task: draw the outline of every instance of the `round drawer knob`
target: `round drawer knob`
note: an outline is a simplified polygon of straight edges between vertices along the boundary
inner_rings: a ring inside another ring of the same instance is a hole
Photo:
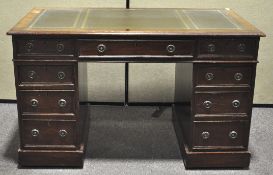
[[[236,131],[232,131],[229,133],[229,137],[232,139],[236,139],[238,135]]]
[[[65,77],[65,73],[61,71],[57,73],[57,77],[59,80],[63,80]]]
[[[214,53],[216,51],[216,47],[215,44],[209,44],[208,47],[208,52],[210,53]]]
[[[99,44],[97,47],[97,51],[100,53],[104,53],[106,50],[106,46],[103,44]]]
[[[67,102],[65,101],[67,100],[62,99],[61,98],[58,102],[59,107],[65,107]]]
[[[32,80],[35,79],[36,75],[36,72],[34,71],[29,71],[28,74],[28,78]]]
[[[214,79],[214,74],[212,73],[206,73],[206,75],[205,76],[208,81],[210,81]]]
[[[243,76],[243,74],[241,73],[235,73],[234,75],[234,79],[238,81],[242,80]]]
[[[240,43],[237,48],[239,52],[243,53],[244,51],[245,53],[246,45],[242,43],[241,43]]]
[[[240,101],[238,100],[234,100],[232,103],[232,104],[234,108],[238,108],[240,105]]]
[[[31,99],[30,102],[32,107],[37,107],[38,105],[38,100],[34,99]]]
[[[27,52],[31,52],[34,46],[34,44],[30,42],[28,42],[27,44],[26,42],[25,48]]]
[[[204,140],[205,140],[209,139],[210,135],[210,133],[206,131],[204,133],[203,131],[201,135]]]
[[[64,45],[60,43],[59,42],[56,46],[56,50],[59,52],[62,52],[64,49]]]
[[[174,47],[176,46],[171,44],[167,46],[166,49],[168,53],[174,53],[176,48]]]
[[[60,137],[65,137],[67,135],[67,131],[65,130],[60,130],[59,133]]]
[[[212,107],[212,102],[210,101],[204,101],[203,103],[204,107],[208,109]]]
[[[31,132],[31,134],[33,137],[37,137],[39,134],[39,130],[35,129],[32,129]]]

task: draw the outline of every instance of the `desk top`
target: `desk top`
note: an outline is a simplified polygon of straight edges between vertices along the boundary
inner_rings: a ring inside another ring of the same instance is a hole
[[[72,8],[68,9],[52,8],[48,9],[42,8],[34,8],[7,33],[12,35],[21,34],[38,34],[79,35],[92,35],[96,34],[111,35],[184,35],[203,35],[207,36],[212,35],[235,35],[258,36],[265,36],[265,34],[243,19],[230,9],[147,9],[130,9],[80,8]]]

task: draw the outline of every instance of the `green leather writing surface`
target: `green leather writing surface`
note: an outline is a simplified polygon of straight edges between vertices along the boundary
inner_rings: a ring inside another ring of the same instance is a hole
[[[181,20],[176,10],[157,9],[141,10],[125,10],[119,9],[121,10],[89,10],[87,14],[88,16],[86,22],[81,27],[91,29],[102,29],[135,30],[160,29],[179,29],[186,28],[185,24]]]
[[[82,10],[78,9],[60,10],[54,9],[49,9],[51,10],[46,10],[37,17],[30,26],[30,28],[75,28],[78,22],[80,15],[82,12]]]
[[[225,11],[221,10],[182,10],[184,11],[180,11],[180,13],[183,13],[191,20],[192,28],[199,29],[239,29],[243,26],[240,26],[240,24],[237,24],[236,21],[232,20],[233,19],[226,15],[225,16]]]
[[[243,26],[227,15],[225,9],[219,10],[212,10],[175,9],[90,9],[86,8],[84,9],[46,9],[31,22],[28,28],[31,29],[52,29],[56,30],[61,29],[102,30],[119,30],[123,31],[154,30],[162,31],[166,30],[205,29],[241,29]]]

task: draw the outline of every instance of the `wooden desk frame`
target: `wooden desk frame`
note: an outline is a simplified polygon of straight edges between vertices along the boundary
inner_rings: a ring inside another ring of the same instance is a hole
[[[186,30],[164,32],[156,31],[117,31],[113,32],[105,31],[84,30],[68,31],[32,30],[26,29],[35,16],[44,9],[34,9],[7,34],[13,35],[14,67],[18,104],[18,110],[20,134],[19,163],[23,166],[83,166],[83,162],[85,147],[85,142],[88,130],[88,119],[86,109],[80,107],[79,100],[78,62],[119,62],[126,63],[125,104],[128,105],[128,63],[149,63],[153,62],[164,63],[176,63],[175,103],[173,105],[173,122],[186,168],[237,167],[249,167],[250,155],[248,151],[248,143],[252,106],[259,41],[263,33],[238,16],[233,11],[229,11],[231,16],[245,26],[243,31],[234,30]],[[178,63],[188,63],[192,66],[191,95],[190,106],[181,105],[180,92],[185,88],[181,84],[184,68]],[[84,74],[85,68],[80,68]]]

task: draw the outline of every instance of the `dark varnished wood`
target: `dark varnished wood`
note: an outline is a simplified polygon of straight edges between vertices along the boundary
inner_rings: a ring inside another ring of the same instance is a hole
[[[40,147],[36,145],[32,145],[35,147],[24,149],[22,147],[18,149],[18,161],[20,166],[37,166],[42,167],[40,166],[61,167],[83,167],[83,161],[86,149],[86,145],[88,137],[89,123],[89,117],[90,113],[88,105],[80,105],[80,125],[75,130],[79,130],[79,134],[77,131],[71,134],[78,134],[73,138],[73,142],[77,148],[73,147],[75,146],[66,147],[63,145],[56,147],[56,145],[52,145],[49,147]],[[65,143],[57,137],[52,137],[58,139],[58,142]],[[58,143],[56,142],[48,141],[48,143],[53,144]],[[63,124],[60,124],[56,127],[63,127]],[[64,121],[64,123],[71,122],[69,121]],[[53,126],[53,131],[56,130]],[[46,139],[52,139],[50,137]],[[39,146],[45,146],[44,144]],[[31,139],[30,141],[35,142]],[[31,126],[36,126],[35,124]],[[47,127],[43,129],[48,129]],[[41,120],[36,121],[40,122]],[[34,120],[29,120],[32,121]]]
[[[189,115],[185,115],[187,110],[187,108],[175,105],[173,107],[173,122],[175,131],[177,136],[178,142],[185,167],[188,169],[205,168],[237,168],[248,167],[250,162],[250,153],[247,151],[210,151],[191,151],[190,152],[188,143],[190,142],[191,138],[188,141],[186,138],[188,133],[183,130],[184,126],[185,125],[181,125],[181,122],[185,123],[185,118]],[[181,111],[185,111],[183,112],[181,114]]]
[[[253,66],[251,65],[242,65],[234,64],[229,65],[223,64],[224,65],[218,64],[201,64],[202,65],[199,65],[196,74],[197,72],[197,79],[195,83],[194,82],[195,86],[221,86],[219,85],[226,86],[228,85],[233,86],[250,86],[252,79]],[[242,75],[242,79],[236,79],[235,77],[238,73]],[[208,77],[208,75],[212,75],[212,77]]]
[[[251,106],[253,93],[253,79],[255,76],[256,54],[255,50],[247,60],[243,61],[239,64],[229,57],[238,57],[230,51],[229,55],[224,54],[220,57],[216,57],[211,61],[210,57],[202,59],[202,62],[195,63],[198,57],[199,38],[182,39],[181,43],[187,45],[183,41],[191,41],[189,47],[184,47],[177,51],[182,55],[173,55],[166,52],[166,43],[174,43],[175,39],[165,40],[158,40],[161,38],[149,38],[148,42],[128,39],[121,42],[112,39],[101,42],[95,42],[92,40],[83,40],[80,36],[75,43],[76,49],[71,60],[104,61],[112,61],[118,59],[122,62],[126,62],[133,57],[135,62],[150,62],[164,58],[164,62],[174,62],[172,61],[186,62],[191,65],[193,72],[185,72],[185,67],[176,65],[176,98],[185,88],[192,89],[192,95],[190,95],[191,107],[186,110],[178,110],[177,115],[184,115],[181,119],[179,123],[182,127],[187,148],[184,155],[194,162],[201,158],[208,158],[211,162],[203,163],[193,163],[191,167],[235,167],[248,166],[247,160],[248,154],[247,149],[249,130],[249,124],[238,124],[241,119],[249,123]],[[15,60],[18,89],[24,89],[24,91],[17,91],[18,98],[21,102],[18,104],[20,108],[21,118],[33,120],[57,119],[68,120],[78,117],[77,106],[78,90],[73,88],[78,88],[77,73],[77,64],[69,61],[61,61],[70,58],[66,55],[48,55],[38,54],[36,55],[17,55]],[[72,147],[67,145],[62,147],[56,145],[60,141],[56,138],[51,141],[52,147],[47,146],[44,142],[40,143],[30,139],[35,146],[27,147],[28,150],[41,150],[41,154],[47,157],[43,150],[50,148],[61,151]],[[25,72],[31,68],[35,68],[35,66],[44,66],[44,69],[37,69],[44,77],[40,76],[41,82],[26,82]],[[59,81],[54,83],[56,72],[65,66],[69,74],[67,83]],[[205,130],[219,133],[215,135],[212,133],[211,140],[206,143],[202,142],[198,136]],[[226,132],[235,128],[239,135],[236,141],[230,142]],[[35,97],[47,108],[35,108],[31,107],[29,101]],[[68,106],[64,108],[58,108],[57,101],[61,98],[68,98]],[[108,47],[104,54],[98,53],[97,49],[98,43],[103,43]],[[204,76],[205,72],[210,72],[214,73],[215,77],[212,81],[207,81]],[[213,104],[212,108],[208,109],[204,108],[203,101],[210,100]],[[191,77],[187,82],[190,86],[179,85],[184,76]],[[234,74],[238,72],[243,73],[243,79],[239,81],[234,80]],[[240,108],[232,107],[232,100],[240,100]],[[80,120],[76,120],[76,129],[72,131],[78,136],[80,133],[78,129]],[[245,163],[237,165],[233,164],[240,159],[246,159]],[[223,157],[227,157],[233,163],[228,165],[224,166],[226,161]],[[220,161],[218,165],[212,158],[216,158]],[[181,151],[185,150],[185,146],[181,146]],[[27,163],[21,163],[26,165],[29,160],[23,160]],[[154,45],[149,45],[152,39]],[[64,90],[70,87],[72,91]],[[56,94],[52,95],[48,99],[48,94]],[[21,123],[21,126],[27,127],[25,124]],[[58,112],[65,115],[56,115]],[[221,137],[223,133],[227,138]],[[193,152],[201,152],[198,154],[193,154]],[[22,156],[26,153],[19,152]],[[60,129],[56,125],[55,130]],[[52,165],[44,162],[47,166]],[[217,156],[213,151],[217,151]],[[44,165],[41,160],[40,165]],[[246,152],[241,153],[242,149]],[[186,60],[182,57],[188,57]],[[52,37],[56,40],[59,38]],[[62,91],[58,91],[61,87]],[[69,162],[65,165],[69,166]],[[44,82],[48,85],[43,85]]]
[[[46,167],[44,166],[51,167],[83,167],[84,149],[83,145],[79,150],[50,150],[27,150],[19,149],[18,152],[18,161],[20,166],[25,167]]]
[[[225,92],[219,91],[208,92],[204,91],[198,91],[194,93],[195,103],[195,107],[194,109],[196,114],[214,114],[225,113],[223,114],[232,113],[241,113],[247,114],[249,110],[251,107],[251,97],[249,92],[241,92],[223,91]],[[234,107],[233,104],[232,104],[234,100],[238,100],[240,103],[239,107]],[[211,101],[211,107],[207,108],[204,103],[207,101]]]
[[[194,129],[193,137],[192,150],[194,151],[199,150],[212,150],[216,151],[223,150],[246,150],[247,148],[248,142],[248,138],[249,122],[247,121],[234,121],[230,120],[224,121],[220,121],[214,120],[216,121],[195,121],[193,125],[193,131]],[[238,134],[236,138],[232,139],[229,135],[231,131],[235,131]],[[202,138],[202,134],[203,132],[207,132],[210,134],[208,139],[206,139]]]
[[[40,55],[73,55],[74,53],[74,48],[75,48],[73,40],[65,39],[41,39],[31,38],[29,39],[24,39],[16,40],[16,45],[17,51],[16,52],[18,56],[31,55],[31,56]]]
[[[248,60],[255,59],[257,54],[257,47],[259,40],[258,38],[238,38],[240,39],[232,38],[208,38],[204,39],[200,39],[199,41],[198,54],[197,59],[213,59],[218,58],[216,59],[233,60]]]
[[[225,13],[243,29],[166,29],[158,28],[143,30],[132,30],[128,28],[125,30],[105,28],[101,29],[83,28],[79,27],[71,28],[32,28],[35,18],[46,10],[35,8],[12,29],[7,33],[13,35],[14,68],[17,99],[18,99],[18,115],[21,145],[19,151],[19,163],[23,166],[82,166],[86,140],[88,129],[88,112],[80,113],[79,98],[79,77],[83,81],[83,85],[87,87],[87,72],[86,65],[80,65],[79,62],[89,61],[98,62],[122,62],[128,64],[128,62],[141,62],[145,63],[156,62],[176,62],[175,79],[175,104],[173,108],[174,125],[180,148],[186,168],[237,167],[248,167],[250,159],[248,148],[249,131],[251,119],[251,109],[253,97],[259,42],[260,37],[265,35],[240,17],[230,9],[225,9]],[[60,107],[58,102],[61,98],[67,101],[65,107]],[[63,129],[67,131],[66,137],[61,138],[58,132]],[[39,130],[40,136],[34,136],[30,134],[33,129]],[[231,139],[229,135],[232,130],[237,133],[236,139]],[[203,139],[202,132],[209,132],[211,136],[207,139]],[[31,105],[31,99],[39,100],[36,108]],[[235,99],[241,103],[238,107],[234,107],[232,103]],[[62,71],[66,76],[60,79],[57,74]],[[205,101],[211,101],[211,107],[204,106]],[[238,72],[242,76],[239,80],[234,77]],[[176,48],[172,51],[167,51],[170,45]],[[134,25],[123,21],[120,25]],[[99,51],[97,46],[103,46],[103,50]],[[88,89],[81,87],[82,92]],[[32,77],[30,70],[35,72]],[[80,68],[81,74],[77,75]],[[213,75],[207,76],[207,72]]]
[[[22,134],[22,140],[21,142],[23,150],[24,149],[73,149],[75,150],[77,144],[76,143],[76,122],[72,120],[35,120],[23,119],[22,124],[24,127],[21,134]],[[37,136],[33,136],[32,134],[32,130],[34,130],[34,129],[40,132]],[[60,136],[60,131],[62,131],[63,130],[67,132],[65,136]]]
[[[23,91],[19,91],[18,94],[18,100],[20,100],[19,104],[20,102],[19,108],[21,109],[22,113],[75,113],[77,109],[76,110],[76,105],[75,92],[70,90],[66,91],[39,91],[41,90],[35,91],[29,91],[25,90]],[[62,99],[66,101],[65,107],[60,107],[59,102]],[[32,106],[31,101],[34,99],[38,101],[38,102],[37,106]]]
[[[141,41],[137,40],[130,41],[130,40],[94,40],[81,40],[78,42],[79,52],[79,56],[82,57],[95,55],[93,56],[102,55],[100,56],[107,55],[156,55],[161,56],[159,55],[168,56],[177,55],[192,56],[193,54],[194,44],[194,40],[171,40],[166,41],[162,40]],[[105,51],[102,53],[98,52],[98,48],[97,47],[101,44],[105,45]],[[173,45],[176,49],[172,52],[168,52],[166,48],[170,45]]]
[[[46,84],[50,83],[57,84],[68,84],[73,86],[74,84],[74,76],[73,78],[74,70],[74,65],[53,65],[38,64],[34,65],[30,65],[18,66],[19,72],[20,72],[19,79],[19,87],[27,86],[30,84]]]
[[[72,62],[68,61],[60,60],[55,59],[54,61],[50,60],[49,61],[41,60],[37,61],[37,60],[33,61],[28,58],[20,61],[18,60],[14,61],[15,72],[16,76],[14,77],[18,77],[18,81],[16,81],[16,87],[21,90],[47,90],[45,89],[51,90],[56,89],[71,90],[75,89],[76,81],[75,73],[77,75],[77,63],[72,61]],[[60,78],[60,72],[62,77]]]
[[[251,46],[251,50],[245,50],[245,53],[238,54],[234,47],[230,45],[218,44],[219,40],[223,39],[223,43],[232,42],[238,42],[242,39],[222,38],[216,40],[218,45],[218,52],[207,54],[208,47],[207,46],[209,42],[199,42],[202,41],[213,41],[215,39],[205,38],[198,39],[199,50],[196,50],[196,55],[193,59],[192,77],[191,106],[184,105],[176,103],[173,108],[174,124],[182,155],[184,162],[186,168],[200,168],[245,167],[249,167],[250,155],[248,151],[249,130],[251,117],[251,109],[252,103],[256,69],[256,63],[258,47],[258,40],[242,38],[243,41],[250,41],[246,45]],[[189,77],[188,73],[185,74],[185,67],[176,65],[175,97],[177,103],[186,96],[180,92],[190,87],[183,84],[184,79],[180,75],[184,75]],[[230,139],[229,133],[234,130],[238,134],[236,139]],[[202,137],[202,132],[210,132],[210,138],[204,140]],[[235,100],[240,100],[240,107],[233,107],[231,102]],[[202,104],[206,101],[212,101],[212,106],[208,109]],[[243,77],[239,80],[235,79],[235,73],[241,73]],[[209,81],[206,75],[208,73],[213,73],[213,78]],[[200,49],[201,44],[206,45]]]

